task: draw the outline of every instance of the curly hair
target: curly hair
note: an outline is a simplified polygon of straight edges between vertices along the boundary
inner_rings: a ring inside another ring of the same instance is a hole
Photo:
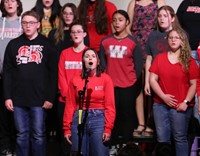
[[[105,0],[96,0],[93,10],[94,10],[94,15],[95,27],[98,34],[104,34],[108,33],[108,29],[107,24],[108,26],[108,20],[107,13],[105,5]],[[87,24],[88,18],[89,6],[93,4],[90,0],[81,0],[81,1],[78,7],[79,20],[86,26]]]
[[[184,71],[188,72],[189,68],[190,61],[191,57],[191,49],[189,44],[188,37],[185,31],[181,28],[173,28],[173,29],[169,31],[167,38],[169,37],[170,33],[174,31],[179,35],[180,39],[182,42],[180,49],[180,54],[178,59],[181,65],[184,70]]]
[[[6,17],[8,14],[6,10],[5,9],[4,4],[5,0],[1,0],[0,7],[0,9],[2,13],[2,17]],[[17,10],[17,15],[20,16],[23,11],[23,9],[22,2],[20,0],[16,0],[16,1],[18,5]]]
[[[65,23],[63,17],[63,13],[66,7],[72,8],[71,9],[73,13],[73,17],[74,15],[73,21],[76,21],[77,19],[77,8],[75,4],[71,3],[66,3],[62,8],[60,14],[60,18],[58,27],[55,32],[54,36],[55,40],[55,42],[56,46],[59,42],[59,41],[63,41],[64,39],[64,31]]]

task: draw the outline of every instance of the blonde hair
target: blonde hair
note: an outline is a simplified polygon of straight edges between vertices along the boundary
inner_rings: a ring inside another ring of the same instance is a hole
[[[169,31],[167,38],[168,38],[170,33],[174,31],[179,35],[180,39],[182,42],[180,49],[180,54],[178,59],[183,68],[187,73],[189,69],[189,67],[191,56],[191,49],[189,44],[188,37],[186,33],[182,28],[178,27],[176,27]]]

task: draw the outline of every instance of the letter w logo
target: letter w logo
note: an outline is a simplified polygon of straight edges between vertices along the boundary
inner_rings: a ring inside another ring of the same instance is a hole
[[[123,56],[126,52],[127,48],[126,46],[117,46],[111,45],[110,47],[109,45],[110,57],[113,58],[123,58]]]

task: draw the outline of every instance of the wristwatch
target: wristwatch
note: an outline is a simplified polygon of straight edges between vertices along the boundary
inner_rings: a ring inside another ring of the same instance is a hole
[[[185,99],[184,102],[184,104],[185,102],[188,106],[190,102],[189,101]]]

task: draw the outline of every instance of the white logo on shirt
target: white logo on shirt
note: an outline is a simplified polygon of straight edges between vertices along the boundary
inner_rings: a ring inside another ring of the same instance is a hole
[[[65,61],[65,69],[82,69],[82,62],[78,61]]]
[[[123,58],[123,55],[126,54],[127,50],[126,52],[127,48],[126,46],[117,46],[111,45],[109,46],[110,56],[112,58]]]

